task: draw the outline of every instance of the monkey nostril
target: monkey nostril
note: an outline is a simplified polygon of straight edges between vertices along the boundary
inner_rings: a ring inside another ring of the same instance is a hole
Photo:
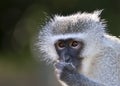
[[[70,56],[66,56],[65,58],[65,62],[70,62],[71,60]]]

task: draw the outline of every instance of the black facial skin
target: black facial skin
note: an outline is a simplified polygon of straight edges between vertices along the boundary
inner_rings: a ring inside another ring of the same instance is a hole
[[[77,68],[79,67],[80,62],[81,58],[79,56],[81,51],[83,47],[83,43],[79,41],[72,39],[65,39],[67,40],[60,39],[62,40],[58,40],[55,44],[55,46],[57,53],[59,57],[59,59],[58,60],[62,62],[71,63]]]

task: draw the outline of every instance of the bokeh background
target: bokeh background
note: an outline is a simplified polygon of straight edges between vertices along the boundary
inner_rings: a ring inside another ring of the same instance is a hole
[[[111,34],[118,36],[120,35],[120,0],[0,0],[0,86],[60,86],[56,80],[55,76],[54,75],[52,66],[47,65],[43,62],[36,58],[32,53],[31,46],[34,39],[35,35],[41,27],[41,25],[44,25],[45,21],[54,15],[54,14],[67,15],[78,12],[79,11],[84,12],[84,11],[88,12],[92,12],[99,9],[104,9],[104,10],[101,15],[101,17],[106,19],[108,25],[107,26],[108,30],[107,31]]]

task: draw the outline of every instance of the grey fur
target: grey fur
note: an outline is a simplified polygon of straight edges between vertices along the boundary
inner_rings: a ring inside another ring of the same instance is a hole
[[[86,31],[95,29],[94,30],[98,29],[96,30],[99,31],[97,30],[101,31],[105,31],[104,30],[105,25],[103,20],[100,20],[99,15],[101,11],[96,11],[93,13],[80,13],[79,11],[79,13],[68,16],[60,16],[56,15],[53,20],[52,18],[51,21],[48,23],[47,24],[44,28],[44,30],[51,31],[50,33],[53,35],[57,35],[63,33],[61,34],[72,33],[84,32]],[[100,27],[98,28],[94,28],[94,26]]]
[[[57,69],[63,72],[57,74],[61,76],[65,73],[64,77],[61,77],[63,78],[59,80],[60,82],[62,81],[68,85],[69,86],[120,86],[120,39],[114,36],[112,36],[107,33],[106,34],[105,27],[106,27],[105,22],[101,20],[99,16],[101,11],[96,11],[92,13],[79,13],[67,16],[56,16],[47,23],[40,32],[38,38],[39,41],[36,44],[40,52],[42,52],[45,60],[48,60],[53,63],[54,61],[56,65],[57,63],[58,56],[55,49],[54,44],[57,40],[62,39],[74,38],[75,39],[82,40],[84,43],[85,44],[81,54],[80,53],[80,57],[83,57],[83,59],[81,63],[81,67],[79,71],[70,72],[71,70],[64,72],[67,70],[59,69],[59,68]],[[64,63],[63,68],[65,68],[66,67]],[[65,77],[66,77],[70,77],[66,79]],[[74,74],[69,74],[72,73]]]

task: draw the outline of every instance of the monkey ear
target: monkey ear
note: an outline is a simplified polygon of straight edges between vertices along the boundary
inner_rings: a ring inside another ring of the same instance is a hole
[[[92,13],[95,15],[99,17],[104,9],[100,9],[102,10],[96,10]]]

